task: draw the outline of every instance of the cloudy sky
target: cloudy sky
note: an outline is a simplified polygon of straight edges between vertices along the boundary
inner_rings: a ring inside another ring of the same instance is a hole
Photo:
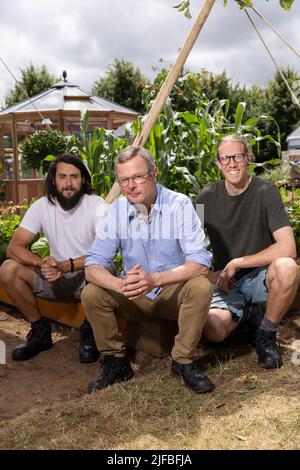
[[[127,59],[139,67],[151,79],[163,66],[168,67],[175,59],[179,48],[183,43],[203,3],[203,0],[191,0],[193,19],[190,21],[171,7],[180,0],[71,0],[1,0],[0,27],[0,56],[7,64],[14,74],[19,77],[19,69],[28,66],[30,62],[37,66],[45,64],[49,71],[57,76],[61,75],[62,70],[67,70],[69,80],[75,82],[87,91],[98,77],[103,75],[115,57]],[[274,66],[259,40],[244,12],[240,11],[234,0],[228,0],[227,8],[223,8],[223,0],[217,0],[187,62],[187,68],[196,71],[204,67],[213,72],[220,72],[225,69],[234,82],[250,85],[255,83],[263,85],[273,76]],[[254,5],[288,40],[300,52],[300,0],[295,0],[290,13],[279,8],[279,0],[254,0]],[[279,62],[283,66],[290,64],[300,74],[300,61],[261,20],[254,16],[256,22],[265,40]],[[0,103],[14,84],[13,80],[0,61]]]

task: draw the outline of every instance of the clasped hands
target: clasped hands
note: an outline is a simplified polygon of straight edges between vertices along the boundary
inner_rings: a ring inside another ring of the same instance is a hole
[[[54,282],[61,277],[61,275],[65,272],[66,272],[64,269],[63,262],[59,262],[52,256],[46,256],[41,262],[41,271],[44,277],[50,282]]]
[[[142,269],[140,263],[137,263],[127,274],[125,278],[122,279],[121,292],[120,292],[130,300],[133,300],[138,298],[153,290],[156,287],[155,282],[155,277],[154,273],[150,273]]]

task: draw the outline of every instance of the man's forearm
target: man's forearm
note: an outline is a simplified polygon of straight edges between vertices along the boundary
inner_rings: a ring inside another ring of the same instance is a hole
[[[201,275],[207,276],[208,270],[206,266],[202,265],[192,262],[187,262],[182,265],[172,269],[160,272],[153,273],[154,278],[156,286],[162,286],[184,282],[194,277]]]
[[[7,257],[27,266],[41,267],[41,259],[35,254],[30,251],[30,250],[23,246],[17,245],[12,245],[14,246],[9,246],[7,252]]]
[[[257,253],[233,259],[229,264],[233,264],[236,270],[247,268],[253,268],[263,266],[267,266],[280,257],[288,256],[289,253],[286,253],[284,249],[281,245],[276,243]]]
[[[112,275],[109,271],[102,267],[98,265],[92,265],[85,268],[85,272],[86,280],[96,285],[105,289],[109,289],[119,293],[122,291],[122,287],[123,283],[122,279],[116,277]]]

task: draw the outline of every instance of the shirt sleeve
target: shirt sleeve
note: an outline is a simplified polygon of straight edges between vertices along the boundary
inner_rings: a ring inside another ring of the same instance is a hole
[[[191,202],[189,199],[185,199],[181,207],[177,207],[177,223],[178,237],[185,261],[192,261],[206,266],[210,269],[212,257],[211,253],[207,249],[207,244],[200,220]]]
[[[291,226],[291,223],[285,210],[281,197],[280,193],[276,186],[272,185],[268,190],[266,194],[265,201],[266,212],[267,214],[268,225],[272,233],[272,234],[277,230],[283,227],[287,226]]]
[[[42,226],[41,217],[43,200],[41,199],[32,204],[28,209],[25,214],[19,226],[29,231],[34,234],[36,234],[40,232],[42,232]]]
[[[93,265],[98,265],[108,269],[112,260],[114,257],[119,247],[119,240],[115,205],[113,204],[109,206],[106,204],[101,204],[101,213],[98,214],[98,221],[96,233],[96,237],[91,247],[88,251],[85,263],[86,267]]]

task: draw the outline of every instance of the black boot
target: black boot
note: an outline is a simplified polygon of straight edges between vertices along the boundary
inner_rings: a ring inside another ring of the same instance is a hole
[[[119,358],[114,356],[105,356],[101,363],[100,373],[97,379],[88,385],[88,393],[103,389],[117,382],[125,381],[130,379],[134,374],[129,361],[127,357],[123,357]]]
[[[257,332],[256,339],[256,351],[258,356],[259,364],[263,367],[269,369],[273,369],[281,367],[283,363],[281,358],[279,345],[276,338],[276,332],[266,331],[260,327]]]
[[[89,363],[94,362],[98,360],[100,356],[100,354],[95,343],[94,334],[93,336],[93,331],[89,322],[86,319],[79,329],[79,359],[81,363]]]
[[[246,322],[247,326],[247,341],[249,345],[254,348],[256,347],[257,333],[262,320],[263,320],[265,314],[265,310],[266,306],[265,303],[259,303],[257,304],[247,304],[244,309],[243,322]]]
[[[196,393],[203,393],[210,392],[214,389],[214,385],[207,376],[201,373],[197,366],[196,361],[186,365],[178,363],[173,360],[172,363],[171,370],[174,375],[181,377],[185,385],[189,388]]]
[[[45,318],[41,318],[41,319],[33,323],[30,331],[27,336],[27,341],[18,346],[12,351],[11,355],[12,359],[18,361],[22,361],[30,359],[35,356],[41,352],[52,348],[53,344],[51,336],[51,325],[49,321]]]

